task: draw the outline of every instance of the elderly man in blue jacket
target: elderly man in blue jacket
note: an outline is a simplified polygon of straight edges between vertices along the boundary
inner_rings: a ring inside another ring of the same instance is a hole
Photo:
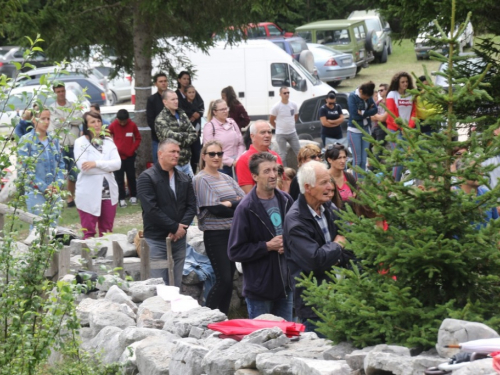
[[[338,229],[334,222],[337,218],[336,213],[337,209],[331,202],[334,187],[325,164],[315,161],[311,161],[301,166],[298,172],[298,181],[301,194],[286,216],[284,224],[284,247],[289,269],[294,282],[303,273],[308,276],[312,271],[319,284],[327,279],[326,272],[336,265],[342,267],[349,265],[349,260],[353,258],[344,248],[345,238],[338,234]],[[302,298],[302,288],[294,288],[294,299],[295,313],[306,326],[306,331],[314,331],[315,327],[314,321],[319,319],[310,306],[306,306]]]
[[[256,185],[241,201],[235,211],[228,246],[229,260],[242,263],[244,283],[243,288],[243,294],[246,299],[249,317],[252,319],[262,314],[269,313],[279,316],[288,321],[292,321],[293,298],[290,279],[283,248],[283,222],[287,212],[293,204],[293,200],[288,194],[276,189],[278,173],[277,156],[267,152],[261,152],[251,156],[249,168]]]

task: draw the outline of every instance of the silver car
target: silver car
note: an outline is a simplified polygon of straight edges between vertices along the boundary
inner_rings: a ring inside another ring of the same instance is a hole
[[[321,81],[329,83],[331,86],[335,87],[339,85],[343,80],[355,77],[357,68],[352,54],[341,52],[320,44],[308,43],[309,50],[313,53],[315,65],[318,77]]]
[[[111,79],[110,77],[113,72],[113,68],[112,67],[100,65],[93,68],[97,70],[109,81],[109,88],[112,95],[110,99],[110,105],[112,106],[117,104],[117,103],[131,99],[132,80],[131,76],[123,72],[119,72],[115,77]]]

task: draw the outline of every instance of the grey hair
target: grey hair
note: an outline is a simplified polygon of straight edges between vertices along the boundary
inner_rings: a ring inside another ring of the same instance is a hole
[[[173,139],[169,138],[166,139],[160,142],[158,146],[158,150],[162,150],[165,147],[170,144],[174,144],[175,145],[180,146],[180,143],[177,141]]]
[[[266,124],[272,129],[271,125],[265,120],[258,120],[251,124],[249,130],[250,134],[256,134],[256,130],[257,124],[264,123]]]
[[[327,170],[326,164],[313,160],[304,164],[300,167],[298,171],[297,176],[300,192],[300,193],[305,194],[305,185],[307,184],[314,188],[316,181],[316,170],[319,168]]]
[[[167,98],[168,93],[171,93],[176,95],[177,96],[176,92],[170,89],[168,89],[164,91],[161,95],[163,100],[166,100]]]

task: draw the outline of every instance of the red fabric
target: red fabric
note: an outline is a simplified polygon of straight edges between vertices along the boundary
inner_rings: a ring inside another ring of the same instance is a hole
[[[500,351],[495,352],[489,354],[493,359],[493,368],[499,375],[500,373]]]
[[[399,110],[394,98],[388,97],[386,99],[386,104],[388,111],[392,112],[396,117],[396,118],[400,117]],[[395,131],[399,130],[399,126],[396,123],[394,118],[389,114],[386,121],[388,129]],[[416,117],[416,108],[415,103],[413,103],[411,111],[410,119],[408,124],[410,128],[415,128],[415,124],[414,117]]]
[[[139,146],[141,142],[141,136],[137,126],[132,120],[128,119],[125,126],[121,126],[116,118],[110,125],[108,129],[110,133],[113,137],[114,142],[117,147],[120,157],[123,160],[128,158],[134,155]],[[133,134],[133,136],[127,136],[127,134]]]
[[[241,155],[236,164],[235,169],[236,174],[238,179],[239,186],[251,185],[251,186],[255,185],[255,181],[253,179],[249,169],[249,160],[252,155],[258,152],[253,145],[250,145],[249,149]],[[277,163],[283,165],[282,161],[279,155],[275,152],[271,150],[267,151],[276,156],[277,156]]]
[[[226,338],[230,337],[236,339],[249,334],[260,329],[278,327],[289,337],[299,336],[300,332],[305,332],[305,326],[299,323],[284,321],[286,320],[278,321],[259,320],[245,319],[235,319],[231,320],[209,324],[208,328],[215,331],[221,332]]]

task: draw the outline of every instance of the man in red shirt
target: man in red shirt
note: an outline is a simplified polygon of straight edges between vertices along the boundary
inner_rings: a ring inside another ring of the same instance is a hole
[[[272,139],[272,127],[266,120],[258,120],[250,126],[250,135],[252,143],[247,151],[241,155],[236,164],[235,169],[239,185],[246,194],[250,192],[255,183],[249,168],[249,160],[252,155],[259,152],[269,152],[277,157],[277,163],[282,165],[282,161],[279,155],[275,152],[269,149]]]
[[[137,200],[135,164],[136,153],[141,141],[141,136],[137,126],[134,122],[130,120],[128,110],[122,109],[117,112],[117,117],[108,128],[110,134],[112,135],[122,161],[120,170],[114,172],[116,181],[119,189],[119,203],[120,207],[127,207],[126,199],[124,175],[126,174],[130,195],[130,202],[133,206],[137,204]]]

